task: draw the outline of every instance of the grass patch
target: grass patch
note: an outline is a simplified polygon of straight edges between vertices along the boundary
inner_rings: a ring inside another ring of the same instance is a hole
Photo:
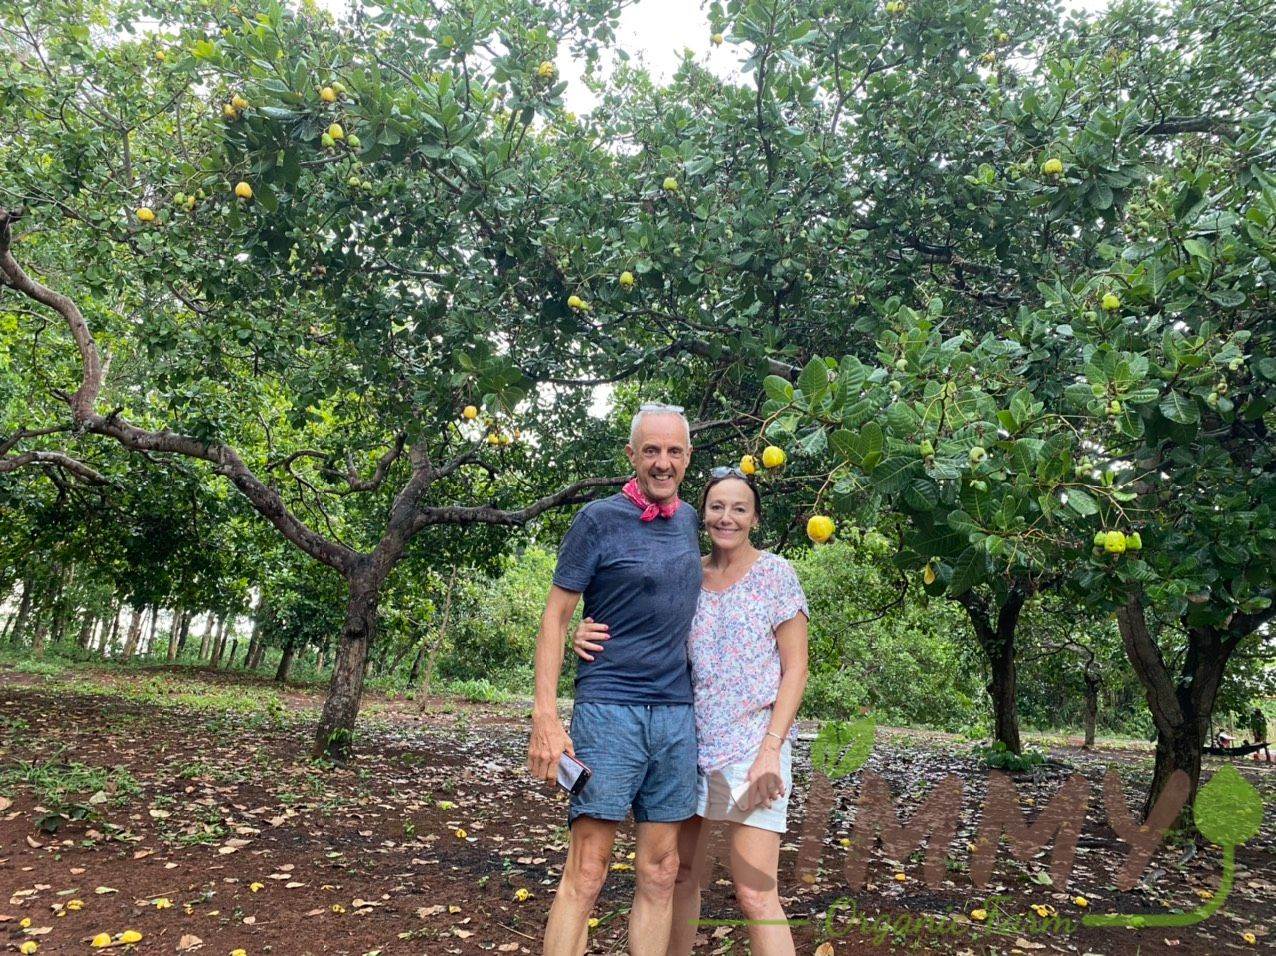
[[[516,695],[507,690],[496,685],[484,678],[461,680],[440,684],[437,689],[438,693],[458,697],[469,702],[502,703],[515,699]]]
[[[9,789],[20,786],[29,787],[40,802],[64,804],[71,795],[94,794],[100,791],[113,795],[118,803],[141,793],[141,788],[130,772],[124,766],[98,767],[76,762],[68,762],[54,757],[43,761],[24,761],[0,767],[0,789]]]
[[[237,686],[219,686],[170,674],[143,674],[135,672],[107,675],[83,674],[71,679],[58,681],[53,685],[57,690],[80,695],[104,695],[166,708],[180,708],[213,714],[255,717],[265,720],[281,720],[288,710],[283,699],[274,689]]]
[[[1024,748],[1021,754],[1016,754],[1010,751],[1003,742],[997,741],[990,745],[976,745],[970,750],[971,755],[982,760],[988,768],[1016,772],[1026,772],[1044,764],[1047,756],[1040,751],[1030,748]]]
[[[69,667],[66,663],[58,659],[32,658],[17,659],[11,666],[14,671],[20,673],[53,678],[61,676]]]

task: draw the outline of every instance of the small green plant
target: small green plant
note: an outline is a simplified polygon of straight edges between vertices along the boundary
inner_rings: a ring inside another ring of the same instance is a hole
[[[66,671],[66,666],[62,661],[31,658],[18,660],[13,666],[14,670],[21,673],[45,677],[60,677]]]
[[[42,804],[69,804],[67,798],[72,795],[104,792],[120,801],[140,793],[140,786],[125,767],[96,767],[76,762],[65,762],[58,753],[44,761],[26,761],[0,767],[0,788],[9,788],[19,785],[29,786]]]
[[[1021,754],[1014,754],[999,740],[990,745],[978,744],[970,750],[971,755],[984,761],[988,768],[1016,772],[1026,772],[1044,764],[1047,756],[1040,751],[1030,748],[1025,749]]]
[[[445,693],[458,696],[465,700],[473,702],[500,703],[511,699],[512,695],[507,691],[495,685],[485,678],[453,681],[441,688]]]

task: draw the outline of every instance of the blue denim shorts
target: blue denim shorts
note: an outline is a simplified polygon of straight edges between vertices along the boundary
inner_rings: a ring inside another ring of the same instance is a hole
[[[581,793],[571,798],[568,815],[568,826],[580,815],[608,821],[624,821],[631,808],[636,822],[678,822],[690,818],[695,810],[697,779],[697,748],[692,704],[620,704],[581,702],[574,706],[569,729],[576,756],[594,772]]]

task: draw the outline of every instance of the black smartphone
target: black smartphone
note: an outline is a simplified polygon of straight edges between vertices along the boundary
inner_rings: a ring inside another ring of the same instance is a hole
[[[560,757],[557,772],[557,784],[570,795],[578,795],[583,789],[592,775],[592,770],[575,758],[565,752]]]

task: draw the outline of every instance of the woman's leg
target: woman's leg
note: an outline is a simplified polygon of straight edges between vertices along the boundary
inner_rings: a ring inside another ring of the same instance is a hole
[[[752,956],[795,956],[794,941],[779,898],[777,878],[781,834],[743,824],[730,823],[730,866],[738,904],[745,919],[751,921],[748,927]]]
[[[701,816],[693,816],[681,824],[678,836],[679,865],[674,890],[673,914],[668,956],[688,956],[692,951],[700,917],[701,897],[705,850],[705,836],[709,829]]]

